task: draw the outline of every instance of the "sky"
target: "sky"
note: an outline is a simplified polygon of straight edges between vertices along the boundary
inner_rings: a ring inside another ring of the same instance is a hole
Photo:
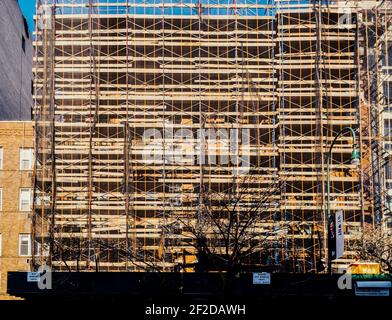
[[[19,4],[24,15],[28,23],[31,32],[35,31],[34,30],[34,22],[33,17],[35,13],[35,4],[36,0],[18,0]],[[101,2],[114,2],[114,0],[104,0]],[[259,3],[265,3],[268,1],[266,0],[259,0]],[[171,0],[168,2],[176,2],[175,0]],[[154,2],[153,0],[149,0],[149,2]],[[243,2],[246,0],[241,0],[239,2]],[[228,2],[231,1],[235,1],[233,0],[227,0]],[[192,0],[188,0],[189,3]]]
[[[37,0],[18,0],[19,4],[24,15],[27,21],[31,32],[35,31],[34,30],[34,23],[33,18],[35,11],[35,1]]]

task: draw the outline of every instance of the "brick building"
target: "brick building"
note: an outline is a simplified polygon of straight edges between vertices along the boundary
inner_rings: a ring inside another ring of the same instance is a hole
[[[6,291],[6,285],[7,271],[24,271],[28,270],[31,256],[31,221],[32,187],[33,151],[33,131],[32,122],[28,121],[17,121],[13,122],[0,122],[0,270],[1,274],[0,291],[0,300]]]

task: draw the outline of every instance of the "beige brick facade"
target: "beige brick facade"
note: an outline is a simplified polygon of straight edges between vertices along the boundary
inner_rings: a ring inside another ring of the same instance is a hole
[[[13,122],[0,122],[0,148],[2,148],[2,166],[0,170],[0,187],[2,190],[2,205],[0,209],[0,223],[1,245],[0,268],[1,277],[0,286],[0,299],[7,297],[5,296],[7,285],[7,271],[24,271],[29,270],[30,256],[19,256],[19,234],[31,234],[31,212],[27,211],[20,211],[20,188],[32,188],[32,170],[21,170],[20,163],[20,152],[21,148],[33,148],[33,129],[31,121],[15,121]]]

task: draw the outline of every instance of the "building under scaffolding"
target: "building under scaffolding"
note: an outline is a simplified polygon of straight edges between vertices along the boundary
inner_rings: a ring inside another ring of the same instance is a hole
[[[359,167],[350,163],[353,140],[350,136],[341,135],[333,150],[331,173],[331,211],[343,210],[346,244],[360,235],[363,223],[380,223],[388,213],[390,200],[390,172],[385,170],[389,149],[381,125],[388,124],[388,98],[380,97],[389,86],[388,42],[391,29],[391,9],[387,1],[201,0],[142,1],[138,0],[38,0],[36,21],[35,92],[36,163],[33,224],[34,248],[34,268],[45,261],[58,270],[97,270],[107,271],[159,269],[169,272],[185,261],[196,259],[194,249],[185,239],[190,235],[177,217],[196,216],[196,223],[203,220],[203,208],[218,196],[236,190],[245,184],[246,202],[235,210],[241,211],[270,195],[257,224],[259,233],[272,232],[274,242],[267,257],[260,256],[259,266],[272,265],[282,271],[311,272],[326,258],[327,221],[326,210],[326,153],[334,138],[344,127],[356,129],[361,160]],[[336,265],[351,262],[351,253],[347,250]]]

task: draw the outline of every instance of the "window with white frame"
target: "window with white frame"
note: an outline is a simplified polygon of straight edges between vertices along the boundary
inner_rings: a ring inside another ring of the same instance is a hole
[[[0,170],[4,169],[3,168],[3,149],[4,148],[0,147]]]
[[[31,254],[31,238],[30,234],[20,234],[19,237],[19,256],[30,256]]]
[[[34,160],[34,152],[33,148],[21,148],[20,151],[20,170],[33,170]]]
[[[32,189],[30,188],[22,188],[21,190],[20,188],[19,203],[19,210],[22,211],[31,211],[32,197]]]

